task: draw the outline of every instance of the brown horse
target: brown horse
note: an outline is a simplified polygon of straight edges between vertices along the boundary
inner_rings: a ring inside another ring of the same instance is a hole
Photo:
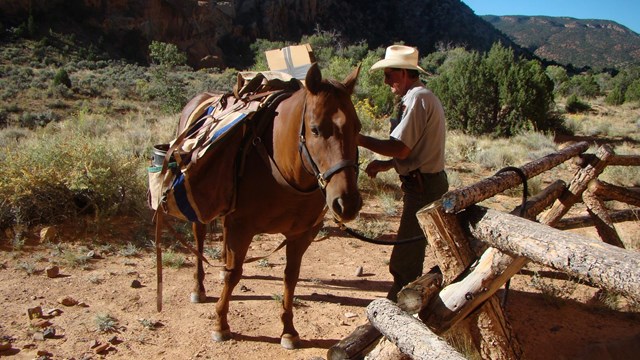
[[[223,217],[223,239],[225,259],[224,285],[216,306],[217,319],[212,334],[214,340],[223,341],[232,337],[227,317],[232,291],[242,277],[243,263],[253,236],[262,233],[283,233],[286,243],[286,266],[284,272],[284,291],[281,315],[283,326],[280,345],[290,349],[298,347],[299,336],[294,326],[292,312],[294,292],[299,276],[302,257],[322,226],[325,213],[328,208],[339,221],[350,221],[356,217],[362,205],[362,200],[357,187],[357,150],[356,137],[362,127],[350,98],[359,72],[359,66],[342,82],[323,80],[319,69],[315,63],[308,72],[305,79],[306,86],[295,92],[277,106],[272,123],[263,134],[253,140],[254,147],[247,153],[242,176],[238,179],[235,210]],[[203,262],[198,258],[195,275],[196,283],[191,302],[200,302],[206,299]],[[202,253],[206,230],[203,224],[192,223],[198,252]],[[183,119],[194,108],[192,104],[183,110]]]

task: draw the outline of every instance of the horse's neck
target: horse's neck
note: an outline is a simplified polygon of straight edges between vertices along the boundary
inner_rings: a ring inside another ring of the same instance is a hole
[[[283,102],[279,108],[278,113],[274,120],[273,133],[272,139],[273,143],[273,158],[281,173],[286,180],[300,190],[306,190],[311,189],[316,186],[315,178],[305,169],[299,152],[300,130],[301,121],[304,121],[302,114],[305,98],[303,89]]]

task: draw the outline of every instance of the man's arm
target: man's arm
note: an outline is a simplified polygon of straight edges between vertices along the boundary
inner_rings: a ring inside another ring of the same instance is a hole
[[[366,148],[381,155],[392,157],[398,159],[404,159],[411,153],[411,149],[405,145],[402,141],[393,138],[385,139],[378,139],[366,135],[358,134],[358,145]]]

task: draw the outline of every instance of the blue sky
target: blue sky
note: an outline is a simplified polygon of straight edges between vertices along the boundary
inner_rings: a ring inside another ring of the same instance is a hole
[[[635,32],[640,34],[640,0],[519,0],[461,0],[478,15],[529,15],[562,16],[580,19],[590,19],[611,20],[625,26]]]

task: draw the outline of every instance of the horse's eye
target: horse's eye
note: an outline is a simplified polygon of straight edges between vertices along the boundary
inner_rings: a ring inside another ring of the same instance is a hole
[[[317,126],[312,126],[311,129],[311,133],[315,136],[319,136],[320,132]]]

